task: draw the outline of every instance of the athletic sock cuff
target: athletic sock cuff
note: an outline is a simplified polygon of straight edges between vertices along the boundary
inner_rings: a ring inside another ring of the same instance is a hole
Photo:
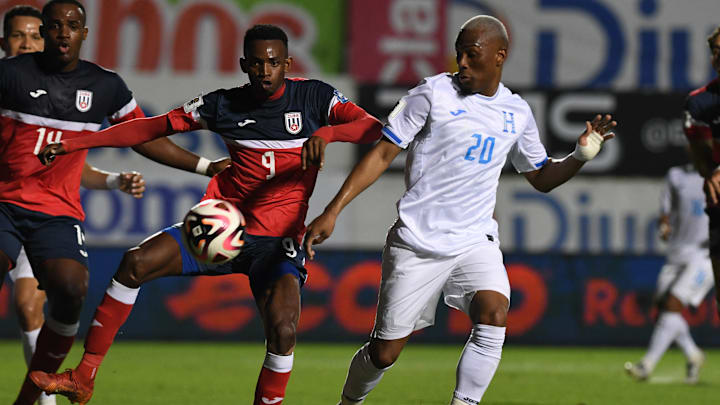
[[[105,293],[115,300],[127,305],[134,305],[135,302],[140,289],[141,288],[133,288],[127,287],[120,283],[113,278],[109,287],[107,289]]]
[[[61,336],[69,337],[73,337],[76,335],[79,328],[79,322],[72,324],[67,324],[61,323],[55,320],[51,316],[47,316],[45,322],[45,323],[50,330]]]
[[[263,365],[263,367],[268,369],[274,372],[281,373],[288,373],[292,370],[294,358],[294,353],[287,355],[280,355],[267,352]]]

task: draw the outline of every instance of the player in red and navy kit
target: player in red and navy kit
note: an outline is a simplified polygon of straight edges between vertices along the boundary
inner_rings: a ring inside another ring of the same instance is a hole
[[[712,261],[718,310],[720,311],[720,78],[716,78],[703,87],[695,90],[689,94],[685,107],[685,134],[689,141],[693,160],[698,171],[705,179],[704,184],[704,189],[706,197],[706,211],[710,219],[709,229],[710,247],[710,256]],[[718,26],[707,39],[711,54],[711,63],[715,71],[720,75],[720,26]]]
[[[9,273],[12,284],[12,299],[20,328],[23,353],[27,365],[29,365],[35,349],[38,335],[44,322],[44,314],[43,310],[46,299],[45,291],[38,288],[38,284],[24,250],[21,251],[16,261],[16,266]],[[42,22],[42,15],[39,9],[24,4],[11,8],[3,17],[3,36],[0,40],[0,45],[7,58],[27,53],[41,52],[44,47],[44,41],[40,33]],[[141,198],[145,189],[145,184],[141,174],[136,172],[110,173],[99,170],[85,162],[82,174],[82,187],[93,189],[118,189],[131,195],[136,198]],[[42,394],[36,403],[40,405],[56,405],[55,397]]]
[[[178,226],[165,229],[126,253],[96,313],[87,337],[84,356],[77,368],[61,374],[33,373],[31,377],[44,391],[65,394],[72,400],[84,403],[90,399],[97,370],[115,335],[131,311],[141,284],[162,276],[242,273],[247,274],[265,329],[267,351],[257,384],[254,404],[281,404],[292,367],[297,325],[300,314],[300,289],[306,278],[305,254],[300,245],[308,203],[327,141],[373,142],[380,137],[380,122],[352,103],[331,86],[321,81],[284,79],[292,63],[287,50],[287,36],[279,27],[258,24],[247,31],[244,40],[244,56],[240,62],[251,83],[242,87],[216,91],[196,98],[162,116],[131,121],[108,129],[94,136],[71,139],[47,147],[39,156],[45,163],[58,155],[98,146],[128,146],[180,132],[204,128],[217,132],[222,136],[230,152],[232,163],[228,169],[213,178],[204,197],[230,200],[244,213],[247,222],[245,244],[240,256],[227,264],[211,266],[201,264],[184,248]],[[72,155],[57,157],[58,162]]]
[[[79,59],[80,48],[87,35],[84,6],[75,0],[52,0],[42,9],[44,48],[42,52],[24,54],[0,61],[0,165],[3,169],[0,173],[0,279],[15,266],[21,246],[25,247],[26,253],[41,287],[47,292],[49,312],[38,337],[36,349],[29,370],[56,371],[71,346],[78,328],[78,320],[88,283],[87,257],[82,224],[84,213],[80,204],[79,189],[86,153],[79,153],[49,168],[38,163],[35,156],[46,144],[88,135],[99,130],[104,117],[115,123],[143,116],[128,88],[119,76],[96,65]],[[157,161],[194,172],[201,159],[169,142],[162,141],[141,146],[136,150]],[[42,392],[26,377],[15,404],[32,404]],[[212,170],[220,168],[222,162],[212,164]]]

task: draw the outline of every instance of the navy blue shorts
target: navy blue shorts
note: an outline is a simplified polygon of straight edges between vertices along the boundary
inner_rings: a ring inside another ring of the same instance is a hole
[[[220,265],[212,265],[199,262],[186,247],[181,233],[180,224],[176,224],[162,230],[174,238],[180,247],[182,258],[182,275],[192,276],[201,275],[223,275],[237,273],[246,274],[249,278],[251,288],[255,291],[263,289],[273,281],[286,274],[292,274],[296,276],[302,286],[307,278],[307,272],[304,267],[305,259],[305,252],[293,238],[283,237],[258,236],[245,233],[243,249],[239,255],[231,261]]]
[[[69,258],[77,261],[87,268],[88,264],[88,256],[85,243],[84,228],[78,219],[66,216],[54,216],[25,209],[9,203],[0,202],[0,250],[10,258],[14,266],[22,246],[24,246],[31,265],[35,266],[48,259]]]

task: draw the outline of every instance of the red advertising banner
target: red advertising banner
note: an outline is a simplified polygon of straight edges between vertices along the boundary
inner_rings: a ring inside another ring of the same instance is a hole
[[[362,83],[412,84],[425,77],[447,70],[446,49],[446,0],[352,0],[350,4],[348,19],[350,23],[349,40],[349,69],[353,78]]]

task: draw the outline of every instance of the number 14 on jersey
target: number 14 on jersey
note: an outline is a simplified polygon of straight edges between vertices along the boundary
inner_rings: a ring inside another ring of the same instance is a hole
[[[38,136],[36,144],[33,152],[36,156],[43,146],[45,140],[47,144],[60,142],[62,135],[62,131],[57,130],[52,130],[48,131],[46,127],[41,127],[36,130]]]

